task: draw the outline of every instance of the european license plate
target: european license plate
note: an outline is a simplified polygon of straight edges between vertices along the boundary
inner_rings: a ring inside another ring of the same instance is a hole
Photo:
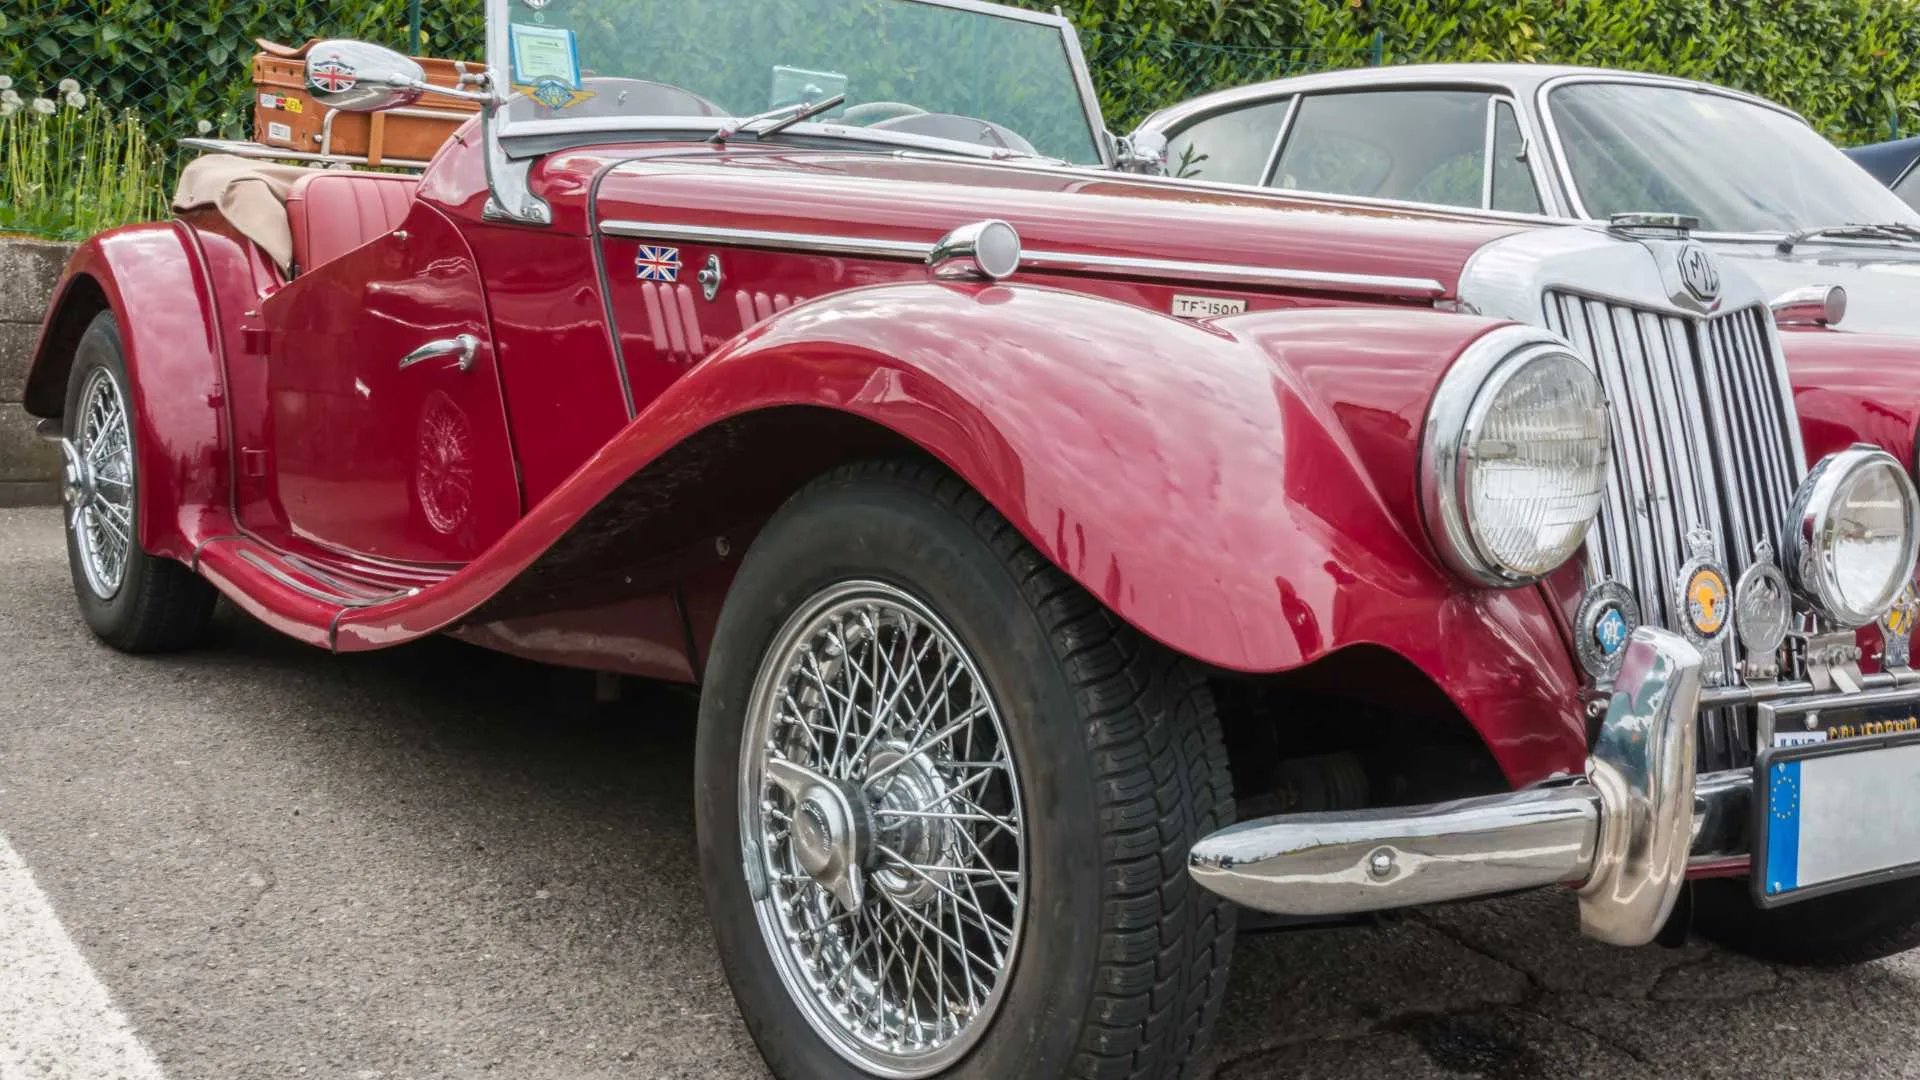
[[[1759,904],[1769,907],[1920,873],[1920,735],[1881,736],[1761,750],[1756,768],[1753,892]]]

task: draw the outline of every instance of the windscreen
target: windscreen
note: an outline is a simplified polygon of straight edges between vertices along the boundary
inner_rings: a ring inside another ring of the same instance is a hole
[[[1594,82],[1568,85],[1551,91],[1548,104],[1586,215],[1603,219],[1620,212],[1669,212],[1697,216],[1706,232],[1769,233],[1852,223],[1920,225],[1920,216],[1800,120],[1770,108],[1718,94],[1642,84]]]
[[[1088,164],[1100,163],[1099,144],[1062,26],[961,0],[496,0],[495,13],[505,10],[511,80],[521,97],[510,108],[510,121],[580,117],[751,116],[784,106],[844,94],[846,103],[817,118],[817,122],[887,130]]]

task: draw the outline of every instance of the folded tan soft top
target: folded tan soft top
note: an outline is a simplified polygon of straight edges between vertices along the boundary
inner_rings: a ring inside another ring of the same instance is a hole
[[[181,173],[172,204],[177,211],[213,205],[236,229],[261,247],[284,273],[292,263],[292,236],[285,204],[293,183],[314,170],[218,153],[202,155],[189,163]]]

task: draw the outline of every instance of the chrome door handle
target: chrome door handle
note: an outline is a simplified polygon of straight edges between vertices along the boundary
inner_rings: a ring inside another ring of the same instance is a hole
[[[430,359],[449,356],[458,356],[455,367],[462,372],[472,369],[480,339],[470,334],[461,334],[453,338],[436,340],[422,345],[407,354],[399,361],[399,369],[403,370]]]

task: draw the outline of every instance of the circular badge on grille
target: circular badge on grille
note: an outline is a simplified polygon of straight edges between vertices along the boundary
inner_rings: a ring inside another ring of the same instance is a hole
[[[1734,624],[1750,663],[1772,664],[1777,651],[1789,632],[1791,613],[1791,594],[1784,574],[1773,561],[1770,545],[1763,543],[1757,546],[1755,562],[1740,576],[1735,588]]]
[[[1681,586],[1678,598],[1681,627],[1686,636],[1700,644],[1712,643],[1724,633],[1728,625],[1730,590],[1725,572],[1713,561],[1697,558],[1683,569],[1680,578]]]
[[[1637,603],[1631,592],[1619,583],[1610,580],[1596,583],[1584,597],[1575,617],[1576,652],[1583,668],[1596,681],[1608,680],[1617,674],[1628,641],[1634,628],[1640,625],[1641,617]]]

